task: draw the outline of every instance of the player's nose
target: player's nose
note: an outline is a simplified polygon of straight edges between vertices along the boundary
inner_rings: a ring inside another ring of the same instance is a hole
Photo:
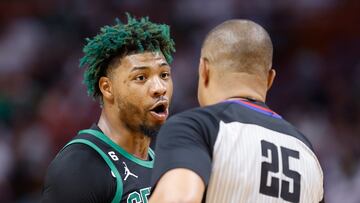
[[[167,91],[167,87],[164,80],[161,79],[157,77],[154,77],[151,82],[150,89],[150,95],[153,97],[157,97],[165,95]]]

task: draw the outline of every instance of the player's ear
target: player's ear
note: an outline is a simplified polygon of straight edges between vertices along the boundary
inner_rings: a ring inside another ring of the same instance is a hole
[[[110,78],[104,76],[99,79],[99,83],[98,84],[104,100],[112,101],[114,98],[112,84]]]
[[[207,58],[203,57],[201,57],[200,60],[199,71],[200,79],[204,86],[205,87],[207,87],[209,83],[209,62]]]
[[[270,69],[268,74],[267,83],[267,89],[269,90],[271,87],[273,83],[274,79],[276,75],[276,71],[274,69]]]

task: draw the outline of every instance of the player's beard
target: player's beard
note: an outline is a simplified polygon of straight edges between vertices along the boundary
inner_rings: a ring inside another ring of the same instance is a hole
[[[137,132],[139,132],[146,136],[151,138],[155,138],[161,126],[162,125],[156,124],[151,125],[147,120],[146,117],[146,111],[142,110],[136,105],[126,101],[119,98],[117,104],[118,102],[119,117],[120,119],[130,131]]]
[[[140,125],[140,131],[146,136],[150,137],[152,139],[156,137],[160,129],[160,125],[156,125],[151,127],[144,125]]]

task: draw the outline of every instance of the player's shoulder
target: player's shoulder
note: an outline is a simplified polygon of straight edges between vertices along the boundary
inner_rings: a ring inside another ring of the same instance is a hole
[[[107,167],[105,162],[101,158],[96,151],[83,144],[72,144],[67,146],[59,152],[50,164],[48,168],[45,180],[43,195],[44,202],[57,202],[61,200],[73,202],[73,200],[84,201],[88,201],[89,199],[83,195],[85,194],[99,198],[104,198],[103,196],[108,195],[109,191],[113,191],[114,184],[111,184],[112,177],[110,171]]]
[[[93,172],[96,173],[96,170],[102,170],[106,169],[106,165],[102,162],[104,162],[94,149],[93,151],[90,147],[83,144],[71,144],[62,149],[56,156],[50,164],[48,168],[48,173],[53,179],[57,179],[57,177],[67,177],[75,180],[79,178],[81,179],[87,177],[87,178],[91,177]]]
[[[82,165],[83,162],[93,161],[98,162],[102,162],[101,157],[98,156],[97,152],[88,146],[84,144],[79,143],[75,143],[69,145],[65,147],[57,154],[52,163],[67,164],[67,163],[72,164]]]

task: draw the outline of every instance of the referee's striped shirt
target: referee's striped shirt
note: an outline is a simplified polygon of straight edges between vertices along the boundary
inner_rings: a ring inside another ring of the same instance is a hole
[[[309,141],[293,126],[267,107],[264,103],[246,100],[231,100],[203,108],[196,108],[176,115],[169,119],[166,124],[162,127],[157,139],[156,151],[157,155],[151,183],[154,187],[163,174],[174,168],[187,168],[198,174],[203,180],[206,186],[206,192],[202,202],[215,203],[263,202],[271,203],[284,202],[302,202],[307,203],[323,201],[323,172]]]

